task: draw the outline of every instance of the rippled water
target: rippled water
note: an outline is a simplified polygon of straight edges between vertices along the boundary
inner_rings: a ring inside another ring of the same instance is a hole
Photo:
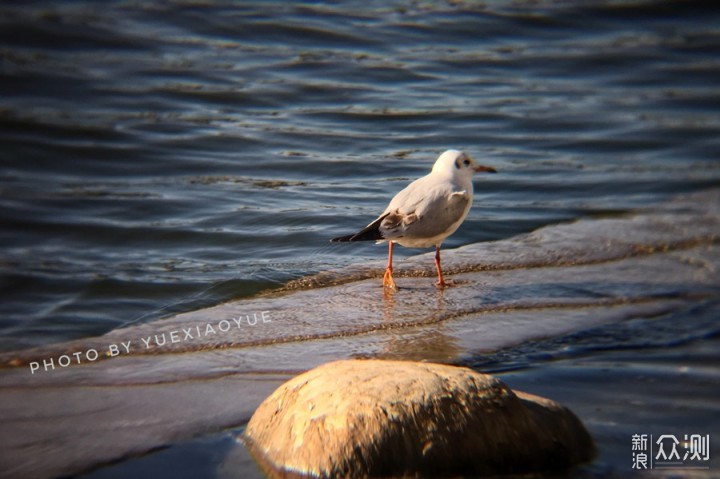
[[[154,1],[4,1],[0,6],[0,346],[3,442],[19,470],[40,475],[75,474],[168,445],[172,447],[93,472],[90,477],[225,475],[258,477],[257,469],[234,437],[261,399],[292,373],[331,359],[370,356],[460,362],[504,376],[508,384],[556,398],[576,411],[599,443],[599,461],[572,477],[611,477],[628,475],[629,436],[637,432],[682,433],[684,427],[715,428],[718,330],[718,187],[720,183],[720,8],[693,1],[361,1],[301,3],[169,0]],[[428,172],[437,154],[448,148],[460,148],[501,173],[477,179],[475,205],[463,226],[448,241],[448,270],[462,285],[439,294],[428,281],[429,258],[406,258],[422,250],[397,249],[401,294],[382,303],[374,276],[386,250],[371,244],[331,245],[328,239],[366,225],[406,183]],[[86,348],[163,332],[270,307],[273,323],[150,352],[142,351],[92,365],[30,375],[27,363]],[[630,209],[660,204],[666,209],[638,216],[622,215]],[[226,304],[272,288],[286,291]],[[579,218],[603,220],[555,226]]]
[[[448,247],[510,237],[545,224],[636,207],[720,183],[719,151],[720,10],[689,2],[527,2],[409,2],[397,0],[331,3],[237,2],[222,1],[4,2],[0,9],[0,139],[0,221],[1,349],[6,350],[99,334],[126,323],[148,321],[279,286],[290,279],[384,255],[384,250],[370,245],[329,246],[327,239],[368,223],[406,182],[427,172],[439,151],[460,147],[503,173],[477,181],[475,206],[463,227],[446,243]]]

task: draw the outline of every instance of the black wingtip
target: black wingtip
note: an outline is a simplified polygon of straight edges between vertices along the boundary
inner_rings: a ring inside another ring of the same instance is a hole
[[[332,243],[339,242],[347,242],[352,241],[352,237],[356,234],[353,234],[345,236],[339,237],[338,237],[330,239],[331,244]]]
[[[330,241],[331,243],[344,242],[367,241],[384,239],[384,238],[377,228],[373,230],[363,231],[349,235],[340,237],[332,238]]]
[[[387,214],[378,218],[360,231],[356,233],[331,239],[330,242],[343,242],[366,241],[385,239],[379,229],[379,227],[383,220],[387,215]]]

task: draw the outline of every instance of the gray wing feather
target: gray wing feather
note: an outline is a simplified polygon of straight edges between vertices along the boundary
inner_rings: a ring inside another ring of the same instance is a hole
[[[442,234],[463,218],[467,213],[472,196],[465,191],[453,191],[453,184],[447,184],[438,185],[427,189],[425,183],[426,177],[418,180],[410,185],[395,196],[384,213],[387,215],[380,225],[380,230],[385,238],[389,239],[402,237],[413,238],[431,238]]]

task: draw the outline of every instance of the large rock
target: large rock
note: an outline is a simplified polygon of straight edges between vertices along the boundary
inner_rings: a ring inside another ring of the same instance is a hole
[[[427,363],[377,360],[346,360],[326,364],[296,377],[282,385],[258,407],[246,429],[246,443],[270,475],[284,475],[289,472],[325,477],[354,477],[400,475],[471,474],[495,474],[562,469],[591,459],[595,453],[592,439],[574,414],[562,406],[550,400],[511,390],[498,379],[466,368]]]

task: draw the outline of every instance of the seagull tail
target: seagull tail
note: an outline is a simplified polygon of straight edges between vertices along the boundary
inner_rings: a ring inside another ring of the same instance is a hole
[[[387,215],[383,215],[358,232],[356,233],[331,239],[330,242],[344,242],[365,241],[380,240],[385,239],[379,229],[380,225]]]

